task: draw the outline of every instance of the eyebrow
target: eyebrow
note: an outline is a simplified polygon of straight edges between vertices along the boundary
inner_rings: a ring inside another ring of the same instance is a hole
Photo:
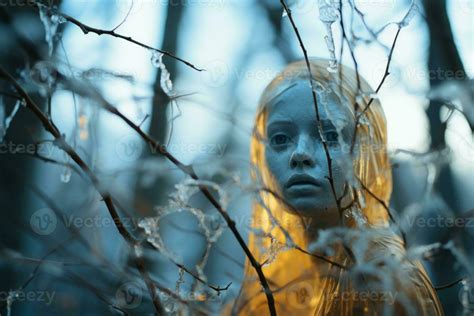
[[[297,125],[299,124],[295,124],[293,120],[283,119],[278,119],[268,123],[267,128],[270,128],[274,126],[275,125]],[[332,122],[328,119],[320,119],[321,123],[324,129],[333,129],[335,130],[336,128]]]

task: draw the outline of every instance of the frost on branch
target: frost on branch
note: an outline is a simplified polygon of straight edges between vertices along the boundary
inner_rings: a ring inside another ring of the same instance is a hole
[[[172,252],[168,250],[160,234],[160,222],[165,217],[174,213],[186,211],[194,215],[198,222],[200,227],[203,232],[208,244],[216,242],[223,232],[226,226],[220,214],[206,214],[200,209],[190,206],[189,200],[200,191],[200,187],[210,188],[218,192],[220,205],[225,209],[228,204],[228,198],[227,194],[218,184],[211,181],[201,180],[197,181],[193,179],[189,178],[175,186],[176,190],[171,194],[167,206],[160,206],[156,208],[157,216],[143,219],[139,223],[139,227],[143,228],[149,242],[169,257],[177,259]]]
[[[408,26],[412,19],[417,15],[419,11],[418,6],[414,3],[416,2],[412,1],[411,5],[408,11],[402,20],[399,24],[400,27],[404,27]]]
[[[163,58],[163,54],[156,51],[152,51],[151,62],[153,66],[158,68],[161,70],[160,81],[160,85],[161,87],[168,97],[172,97],[174,95],[173,88],[173,84],[170,78],[170,74],[162,60]]]
[[[339,16],[339,10],[338,12],[339,4],[339,0],[319,0],[319,16],[321,21],[325,26],[327,35],[325,36],[325,40],[329,51],[330,57],[330,62],[328,70],[332,72],[337,72],[338,68],[337,63],[337,59],[335,53],[335,48],[333,34],[331,26],[334,22],[338,20]]]
[[[19,109],[22,102],[19,100],[15,103],[14,107],[9,115],[7,116],[6,110],[6,106],[3,100],[4,99],[0,97],[0,142],[4,142],[3,141],[6,135],[8,129],[13,119],[17,113]]]
[[[54,46],[54,38],[56,34],[57,30],[59,24],[67,21],[64,18],[64,17],[52,14],[50,8],[42,4],[38,3],[37,4],[39,11],[40,18],[44,26],[45,30],[45,39],[48,45],[49,50],[49,54],[51,57],[53,52]]]
[[[181,112],[179,108],[175,97],[176,95],[173,89],[173,83],[170,77],[170,74],[163,62],[163,58],[164,54],[156,51],[152,50],[151,62],[153,66],[159,68],[161,72],[160,73],[160,86],[169,99],[171,104],[171,121],[173,121],[181,115]],[[178,108],[178,114],[174,116],[174,107]],[[170,136],[171,138],[171,131]]]

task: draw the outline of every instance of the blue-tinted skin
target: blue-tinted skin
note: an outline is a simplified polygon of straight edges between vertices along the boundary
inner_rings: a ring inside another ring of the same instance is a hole
[[[289,204],[295,208],[300,215],[318,218],[318,222],[323,225],[337,222],[339,215],[333,193],[327,177],[329,176],[327,158],[317,127],[316,115],[311,90],[307,81],[301,81],[282,92],[271,101],[267,108],[269,112],[266,125],[267,140],[265,154],[267,165],[276,182],[279,191]],[[345,164],[340,163],[343,158],[348,159],[350,154],[347,146],[340,146],[338,137],[342,137],[345,143],[349,145],[354,128],[354,119],[349,109],[341,105],[333,93],[330,97],[318,98],[320,103],[318,107],[325,137],[328,142],[330,155],[333,161],[333,176],[335,188],[338,196],[343,194],[346,181],[346,176],[350,171]],[[344,127],[340,136],[328,116],[324,107],[328,108],[332,119],[344,122]],[[291,185],[291,177],[297,175],[303,175],[313,178],[308,180],[302,179]],[[350,193],[344,201],[350,200]],[[326,102],[325,106],[321,102]]]

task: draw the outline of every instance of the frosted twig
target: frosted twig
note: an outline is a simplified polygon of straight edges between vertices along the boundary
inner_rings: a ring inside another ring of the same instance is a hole
[[[104,190],[99,181],[99,180],[86,163],[77,153],[65,140],[59,129],[53,124],[50,118],[46,116],[15,79],[0,65],[0,76],[4,78],[12,84],[19,95],[25,100],[27,109],[28,107],[42,123],[44,127],[55,139],[55,144],[67,153],[69,157],[73,160],[88,177],[101,196],[113,220],[115,225],[119,232],[126,241],[132,245],[137,243],[133,236],[128,232],[119,215],[112,200],[110,193]],[[135,256],[135,262],[136,266],[148,287],[152,301],[156,311],[160,313],[162,309],[158,296],[156,294],[156,286],[150,278],[144,266],[143,258],[139,256]]]
[[[167,51],[155,48],[143,43],[136,40],[129,36],[126,36],[118,33],[113,30],[105,30],[96,28],[86,25],[72,17],[66,14],[60,13],[56,13],[62,16],[68,21],[74,24],[79,27],[84,34],[93,33],[99,35],[108,35],[114,37],[119,38],[142,47],[162,54],[183,63],[191,68],[200,72],[205,69],[198,68],[193,64]]]
[[[178,57],[167,51],[161,50],[150,46],[134,39],[130,36],[126,36],[119,33],[115,32],[116,28],[110,30],[106,30],[93,27],[89,26],[66,14],[59,12],[52,12],[56,15],[62,17],[69,22],[79,27],[84,34],[93,33],[99,35],[108,35],[113,37],[122,39],[129,42],[144,48],[155,51],[161,53],[186,65],[198,71],[203,71],[204,69],[197,68],[196,66],[189,62],[179,57]],[[50,7],[48,10],[52,10]]]
[[[35,103],[15,79],[0,65],[0,76],[11,82],[18,94],[24,98],[27,106],[38,118],[42,123],[46,130],[55,137],[58,146],[66,152],[71,158],[87,175],[98,191],[107,207],[119,232],[129,244],[136,245],[136,240],[131,235],[125,227],[118,214],[109,192],[105,191],[101,186],[98,179],[90,169],[89,167],[75,151],[64,139],[58,128],[54,125]],[[199,184],[199,189],[224,218],[228,226],[249,259],[258,276],[272,309],[271,316],[276,315],[274,303],[274,299],[262,269],[261,264],[257,262],[255,258],[246,244],[244,239],[236,227],[236,224],[225,210],[207,188],[208,187]],[[125,116],[116,108],[110,104],[98,94],[95,94],[104,108],[111,113],[117,116],[133,129],[150,145],[158,149],[158,153],[164,156],[177,167],[188,175],[194,180],[199,181],[200,179],[194,171],[191,166],[185,165],[168,152],[165,147],[146,133],[138,126]],[[156,294],[156,287],[146,272],[142,256],[136,256],[135,261],[136,265],[149,289],[155,309],[160,312],[161,308],[161,304]]]
[[[392,58],[395,46],[402,27],[399,26],[395,35],[390,51],[386,65],[385,71],[381,80],[376,90],[375,89],[375,93],[378,93],[380,90],[387,77],[390,75],[390,71],[389,71]],[[351,144],[350,152],[353,153],[354,148],[357,135],[357,129],[360,123],[361,119],[361,118],[369,108],[375,99],[375,98],[372,97],[367,104],[367,106],[357,115],[352,139]]]
[[[312,93],[312,97],[316,114],[316,120],[318,131],[324,150],[326,157],[328,168],[329,175],[325,178],[329,181],[332,193],[335,200],[340,217],[342,220],[342,211],[339,198],[337,196],[334,183],[332,165],[332,158],[331,158],[327,142],[324,134],[321,120],[320,115],[316,93],[316,88],[312,79],[311,64],[309,60],[308,54],[300,34],[293,18],[291,11],[284,0],[280,0],[280,2],[288,16],[289,20],[291,24],[298,41],[303,53],[307,68],[309,77],[309,82],[311,87]]]

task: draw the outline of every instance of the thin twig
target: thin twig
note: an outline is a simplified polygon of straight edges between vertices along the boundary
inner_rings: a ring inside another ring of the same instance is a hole
[[[446,284],[440,286],[436,286],[434,287],[436,291],[446,289],[454,286],[460,283],[466,279],[467,278],[463,277],[456,280]]]
[[[223,217],[232,233],[241,247],[244,251],[252,266],[256,272],[264,290],[268,301],[271,316],[277,315],[274,304],[274,299],[260,264],[256,259],[246,244],[244,239],[236,227],[236,223],[235,222],[208,189],[205,185],[198,185],[201,192]],[[123,114],[115,107],[109,103],[99,94],[95,96],[99,98],[102,105],[106,110],[120,118],[130,127],[152,148],[156,148],[158,153],[166,158],[179,169],[196,181],[200,180],[191,165],[185,165],[171,154],[166,148],[166,147],[146,133],[142,129]]]
[[[210,288],[216,291],[219,296],[220,294],[220,292],[228,290],[232,282],[231,282],[224,287],[217,286],[211,285],[206,282],[193,272],[191,271],[183,265],[178,263],[178,267],[182,269],[184,271],[191,275],[198,281],[204,284]]]
[[[117,38],[119,38],[137,45],[144,48],[157,52],[183,63],[191,68],[200,72],[205,70],[197,67],[191,63],[179,57],[178,57],[167,51],[155,48],[143,43],[136,40],[129,36],[126,36],[118,33],[113,30],[105,30],[96,28],[86,25],[74,18],[66,14],[57,12],[56,14],[62,16],[68,21],[74,24],[79,27],[84,34],[93,33],[99,35],[108,35]]]
[[[124,23],[125,23],[131,12],[133,8],[135,3],[134,4],[134,0],[132,0],[131,3],[131,4],[127,13],[120,23],[114,28],[111,30],[114,31],[120,27]]]
[[[120,234],[132,245],[138,245],[136,241],[127,230],[120,218],[113,202],[111,195],[100,184],[98,179],[83,160],[63,138],[59,130],[44,114],[19,84],[4,68],[0,66],[0,75],[12,83],[15,89],[18,93],[25,101],[27,106],[40,120],[47,131],[55,137],[57,145],[66,152],[87,175],[100,194],[109,211]],[[264,289],[271,307],[271,316],[276,315],[274,304],[274,299],[262,269],[261,265],[255,258],[246,244],[242,236],[236,228],[236,224],[215,198],[205,186],[199,184],[199,189],[224,218],[226,222],[254,268]],[[100,97],[101,103],[106,110],[119,117],[128,125],[133,129],[153,148],[158,148],[158,152],[164,156],[184,172],[196,181],[200,180],[190,165],[183,164],[167,151],[165,147],[142,130],[113,106]],[[155,286],[144,269],[143,259],[139,256],[135,256],[137,267],[148,285],[155,307],[160,305],[154,290]]]
[[[316,93],[316,87],[315,87],[312,79],[311,64],[306,49],[291,12],[284,0],[279,0],[284,9],[286,13],[294,31],[298,41],[303,53],[307,68],[309,76],[309,83],[310,83],[313,101],[316,114],[316,120],[318,131],[324,150],[326,157],[328,167],[328,171],[329,175],[324,177],[329,181],[332,193],[334,197],[341,221],[342,219],[342,211],[338,197],[336,191],[333,178],[332,165],[332,158],[331,158],[327,142],[323,132],[322,121],[321,123],[320,115]]]
[[[204,70],[197,67],[191,63],[179,57],[178,57],[167,51],[158,49],[138,41],[134,39],[130,36],[125,36],[114,31],[118,28],[117,27],[111,30],[106,30],[93,27],[87,25],[68,15],[52,9],[41,4],[34,0],[33,0],[38,6],[43,6],[54,14],[62,17],[71,23],[79,27],[84,34],[93,33],[99,35],[108,35],[113,37],[122,39],[129,42],[139,46],[162,54],[178,61],[200,72]]]
[[[110,193],[104,190],[99,181],[99,180],[81,157],[77,153],[65,140],[59,129],[53,123],[50,118],[46,116],[15,79],[0,65],[0,76],[3,77],[13,85],[16,91],[23,99],[26,103],[26,107],[31,110],[42,123],[44,127],[55,139],[55,144],[67,153],[71,158],[89,178],[94,186],[101,196],[113,220],[116,227],[125,240],[132,245],[137,245],[137,242],[132,235],[128,232],[119,215],[112,200]],[[156,287],[149,277],[148,274],[144,268],[143,258],[135,254],[135,262],[138,269],[149,289],[150,293],[156,312],[161,313],[162,308],[157,295],[156,294]]]
[[[390,219],[397,227],[402,237],[405,248],[406,247],[408,246],[407,241],[406,234],[402,228],[396,220],[390,210],[389,206],[382,199],[378,197],[364,184],[360,178],[357,178],[360,184],[365,191],[373,198],[379,203],[381,204],[386,211]]]
[[[391,47],[386,66],[384,74],[375,92],[377,94],[380,90],[385,80],[390,74],[389,68],[391,63],[392,58],[395,46],[402,27],[399,25],[395,36]],[[361,118],[369,108],[370,106],[373,102],[375,98],[373,96],[369,101],[367,105],[356,118],[356,121],[352,138],[350,151],[352,154],[354,149],[357,133],[357,129],[360,123]]]

